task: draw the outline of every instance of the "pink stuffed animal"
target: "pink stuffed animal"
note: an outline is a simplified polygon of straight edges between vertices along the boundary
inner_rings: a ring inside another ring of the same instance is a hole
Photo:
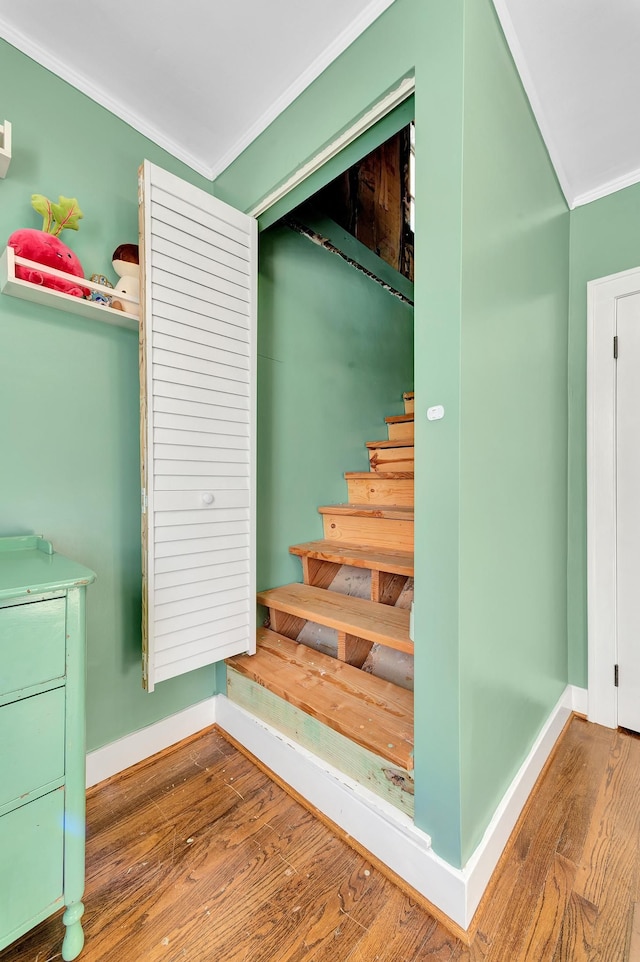
[[[12,247],[17,255],[46,266],[51,267],[77,277],[84,278],[84,272],[77,255],[57,237],[42,230],[24,228],[16,231],[9,237],[8,246]],[[89,290],[71,281],[67,281],[41,271],[16,265],[16,277],[34,284],[40,285],[78,297],[85,297],[89,295]]]

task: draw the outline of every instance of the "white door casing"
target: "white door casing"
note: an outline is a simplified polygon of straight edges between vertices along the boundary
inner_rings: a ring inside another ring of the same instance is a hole
[[[640,294],[640,268],[588,282],[587,397],[587,546],[588,570],[588,719],[611,728],[618,725],[618,692],[614,680],[614,667],[618,662],[618,591],[624,590],[624,577],[618,586],[617,503],[618,484],[617,471],[617,380],[614,341],[620,322],[621,328],[629,321],[629,310]],[[620,342],[620,353],[625,350]]]
[[[140,347],[142,485],[143,491],[143,683],[150,692],[160,681],[238,653],[255,651],[255,454],[257,221],[145,160],[139,179],[141,290]]]
[[[617,655],[619,685],[617,691],[617,724],[640,732],[640,291],[617,299],[616,333],[618,346],[616,368],[616,527]]]

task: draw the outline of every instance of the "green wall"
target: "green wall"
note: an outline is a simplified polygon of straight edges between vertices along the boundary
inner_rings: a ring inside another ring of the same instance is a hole
[[[571,683],[583,687],[587,686],[587,565],[586,542],[586,397],[587,281],[636,267],[640,262],[640,185],[635,185],[571,211],[571,293],[570,297],[568,370],[569,378],[569,469],[568,496],[569,522],[568,553],[568,602],[569,676]]]
[[[216,180],[215,194],[248,210],[404,77],[415,72],[417,238],[415,302],[416,483],[416,823],[432,834],[435,850],[454,865],[465,862],[566,683],[566,359],[568,279],[568,213],[489,0],[398,0]],[[420,414],[437,402],[447,411],[444,420],[430,424]]]
[[[465,25],[465,55],[460,476],[460,680],[463,862],[472,854],[492,813],[567,683],[566,621],[567,617],[567,319],[569,288],[569,212],[490,2],[467,2]]]
[[[413,387],[413,309],[335,255],[286,227],[274,227],[260,235],[258,363],[258,589],[301,580],[300,560],[288,554],[289,545],[322,537],[322,521],[316,507],[348,500],[343,472],[369,470],[365,441],[386,437],[384,416],[402,411],[401,393]]]
[[[0,418],[0,534],[43,533],[57,549],[97,571],[97,580],[88,593],[88,679],[87,744],[91,750],[214,694],[215,669],[204,669],[161,684],[152,695],[141,689],[140,526],[138,351],[136,334],[1,295]],[[13,157],[6,179],[0,181],[0,243],[17,228],[42,226],[30,203],[31,194],[77,196],[85,215],[78,233],[67,231],[63,238],[78,254],[87,273],[102,272],[117,280],[111,269],[111,255],[117,244],[137,240],[137,167],[145,157],[210,191],[205,181],[102,108],[0,40],[0,88],[3,92],[2,114],[13,123]]]
[[[435,850],[454,865],[465,862],[566,681],[566,381],[568,217],[489,0],[398,0],[217,179],[215,194],[247,211],[406,76],[415,73],[417,239],[415,256],[416,528],[416,823],[432,834]],[[139,692],[139,562],[135,338],[125,332],[103,330],[3,298],[2,319],[9,351],[3,356],[10,403],[21,414],[6,431],[11,468],[2,477],[6,533],[36,529],[99,573],[90,602],[89,738],[94,747],[213,692],[216,673],[205,670],[161,686],[153,697]],[[77,194],[87,217],[73,243],[89,271],[105,269],[113,246],[135,235],[135,167],[144,155],[192,180],[198,179],[130,129],[4,45],[0,62],[2,89],[12,91],[4,113],[14,122],[15,160],[1,191],[0,219],[6,233],[26,222],[30,192]],[[284,502],[271,495],[277,477],[293,470],[278,423],[292,425],[294,413],[284,410],[280,368],[300,377],[291,338],[306,322],[287,307],[287,318],[260,332],[261,476],[260,578],[288,579],[292,562],[268,546]],[[260,308],[278,296],[270,277],[290,275],[294,248],[281,255],[264,240]],[[348,358],[336,358],[331,341],[322,341],[340,400],[345,363],[359,361],[355,332]],[[293,484],[297,508],[281,543],[311,536],[308,511]],[[339,485],[347,447],[362,444],[364,420],[325,472],[327,484]],[[445,419],[431,424],[420,414],[436,402],[446,408]],[[70,134],[55,138],[61,109],[73,122]],[[309,492],[309,505],[329,500],[323,487]],[[304,430],[308,451],[327,440]],[[287,304],[296,302],[295,279],[288,278]],[[313,353],[301,337],[295,350]],[[265,417],[275,433],[265,435]]]

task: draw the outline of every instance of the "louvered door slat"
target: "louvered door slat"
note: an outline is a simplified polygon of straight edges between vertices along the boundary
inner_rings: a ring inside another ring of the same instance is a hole
[[[148,501],[143,519],[144,564],[144,681],[150,691],[157,682],[240,652],[255,650],[255,603],[255,425],[256,221],[192,186],[146,162],[141,170],[141,228],[144,293],[141,314],[141,358],[143,487]]]
[[[177,307],[171,304],[156,300],[155,329],[163,332],[172,322],[180,325],[177,330],[183,338],[201,343],[211,344],[215,347],[219,347],[221,342],[216,338],[222,337],[227,348],[231,352],[242,353],[249,357],[250,332],[236,325],[231,325],[207,315],[196,312],[191,312],[182,307]],[[176,334],[175,327],[167,332]]]
[[[238,291],[241,291],[246,279],[247,274],[246,270],[239,270],[237,266],[222,262],[216,255],[216,248],[211,248],[208,255],[193,249],[193,245],[187,247],[173,239],[169,239],[165,237],[156,237],[155,248],[158,254],[182,263],[186,269],[194,269],[216,274],[220,278],[237,286]],[[233,258],[232,264],[238,265],[238,258]],[[178,232],[174,230],[174,234]]]
[[[161,240],[165,240],[175,245],[227,267],[238,273],[251,274],[250,266],[245,257],[245,249],[239,246],[235,252],[229,247],[224,246],[229,240],[222,238],[220,244],[212,243],[210,231],[198,231],[197,224],[190,233],[181,229],[179,215],[169,212],[165,209],[162,217],[151,218],[151,228],[154,236]]]
[[[188,263],[182,258],[167,254],[157,252],[152,257],[152,266],[175,277],[191,282],[191,285],[201,286],[208,290],[211,283],[211,278],[215,277],[216,290],[240,302],[235,309],[244,311],[249,303],[249,295],[246,289],[246,276],[238,272],[232,277],[230,269],[220,267],[213,261],[208,262],[205,267],[196,267]],[[185,257],[188,252],[184,251]]]

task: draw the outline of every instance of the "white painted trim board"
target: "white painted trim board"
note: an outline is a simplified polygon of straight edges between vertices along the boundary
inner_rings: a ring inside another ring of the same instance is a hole
[[[215,714],[216,700],[214,696],[95,750],[88,753],[86,759],[86,784],[88,788],[132,766],[215,723]]]
[[[615,403],[616,399],[615,362],[613,356],[613,340],[616,330],[616,300],[640,291],[640,267],[587,282],[587,562],[588,610],[588,694],[589,720],[610,728],[618,727],[617,691],[614,685],[613,667],[617,661],[616,586],[616,432]]]
[[[358,138],[399,105],[409,98],[415,91],[415,76],[404,79],[337,138],[321,150],[310,160],[296,171],[282,184],[276,188],[251,209],[250,216],[258,217],[274,205]]]

